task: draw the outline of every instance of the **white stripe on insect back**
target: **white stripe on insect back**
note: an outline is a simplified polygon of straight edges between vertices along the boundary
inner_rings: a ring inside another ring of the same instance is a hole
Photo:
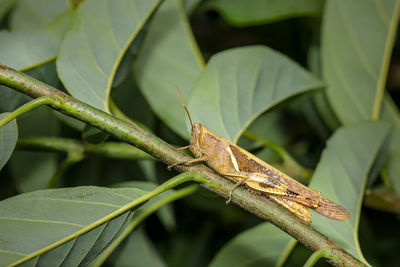
[[[228,144],[227,148],[226,148],[230,156],[231,160],[232,163],[235,169],[235,170],[239,172],[240,171],[239,168],[237,161],[231,150],[230,146]]]

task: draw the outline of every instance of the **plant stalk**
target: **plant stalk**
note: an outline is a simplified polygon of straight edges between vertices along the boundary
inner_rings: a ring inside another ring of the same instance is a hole
[[[332,253],[332,249],[328,248],[325,248],[314,252],[308,259],[304,265],[304,267],[311,267],[321,258],[325,258],[329,259],[334,262],[338,262],[338,258]]]
[[[76,152],[80,152],[86,155],[100,155],[111,158],[120,159],[130,159],[134,160],[141,159],[154,159],[148,154],[128,144],[119,142],[107,142],[99,144],[92,144],[72,139],[56,137],[19,137],[17,144],[17,149],[26,150],[35,150],[70,153]]]

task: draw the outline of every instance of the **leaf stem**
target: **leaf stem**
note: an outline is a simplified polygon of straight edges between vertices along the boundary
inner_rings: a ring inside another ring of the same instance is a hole
[[[58,101],[54,97],[46,96],[42,97],[40,97],[29,102],[23,105],[14,111],[10,113],[0,121],[0,128],[12,120],[21,115],[36,108],[45,105],[49,105],[54,104]]]
[[[326,258],[331,260],[336,263],[340,261],[339,260],[338,257],[334,254],[332,253],[332,249],[330,248],[325,248],[314,252],[308,259],[304,265],[304,267],[312,267],[321,257]]]
[[[17,145],[17,149],[26,150],[26,149],[33,150],[51,151],[58,152],[73,153],[78,151],[86,155],[87,154],[100,155],[111,158],[120,159],[130,159],[134,160],[139,159],[155,159],[141,150],[128,144],[119,142],[107,142],[99,144],[92,144],[68,138],[50,137],[22,137],[18,139]]]

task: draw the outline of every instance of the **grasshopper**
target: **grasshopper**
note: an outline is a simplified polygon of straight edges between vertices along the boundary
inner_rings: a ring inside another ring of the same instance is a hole
[[[311,222],[311,216],[308,207],[327,217],[337,220],[347,220],[349,217],[349,213],[346,209],[335,203],[323,197],[320,192],[311,189],[298,182],[245,150],[236,145],[232,142],[213,133],[200,123],[193,123],[178,87],[176,87],[184,108],[188,116],[191,126],[191,130],[190,145],[180,148],[180,150],[189,149],[196,158],[183,162],[178,162],[168,166],[168,170],[177,165],[185,164],[186,165],[200,163],[205,163],[221,175],[236,183],[230,190],[227,201],[227,205],[230,202],[233,191],[241,185],[245,185],[250,192],[268,197],[273,201],[281,205],[293,213],[304,221]]]

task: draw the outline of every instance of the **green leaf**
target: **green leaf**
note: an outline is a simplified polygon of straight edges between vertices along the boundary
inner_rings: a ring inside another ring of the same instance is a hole
[[[10,19],[10,26],[11,30],[15,31],[20,30],[34,30],[47,27],[52,27],[59,20],[63,20],[65,15],[69,14],[69,9],[67,4],[65,0],[37,0],[33,1],[27,0],[18,0],[16,5],[11,14]]]
[[[398,163],[400,158],[400,117],[398,108],[393,104],[389,96],[384,93],[388,69],[400,13],[400,0],[368,1],[359,0],[355,1],[337,0],[327,2],[323,24],[322,47],[323,75],[328,85],[327,94],[330,102],[339,119],[345,124],[355,123],[365,120],[384,118],[392,121],[394,125],[387,164],[389,177],[397,193],[400,194],[400,167]],[[365,32],[365,28],[370,29]]]
[[[0,31],[0,61],[5,64],[15,69],[22,71],[47,63],[49,61],[54,59],[58,51],[58,47],[60,43],[61,39],[57,36],[47,31],[22,31],[14,32]]]
[[[400,124],[397,124],[393,130],[391,141],[389,147],[387,166],[387,169],[389,177],[392,183],[392,185],[395,191],[398,196],[400,195],[400,176],[399,178],[400,168],[399,164],[400,160]]]
[[[335,130],[342,125],[341,124],[336,116],[329,103],[326,94],[326,90],[322,90],[315,93],[312,98],[313,105],[304,109],[311,109],[311,108],[315,110],[315,116],[319,117],[323,128],[325,125],[327,129],[318,131],[320,136],[325,140],[327,139],[330,133],[329,129],[330,130]],[[311,72],[319,77],[322,76],[321,55],[321,49],[320,45],[312,45],[308,50],[307,60],[307,64],[309,67]]]
[[[18,137],[18,130],[16,122],[16,118],[0,128],[0,170],[2,169],[7,162],[11,155],[14,150]],[[0,115],[0,120],[4,118],[11,113],[3,113],[1,114]]]
[[[323,86],[322,82],[313,76],[299,65],[280,53],[262,45],[230,49],[219,53],[211,58],[206,68],[196,83],[188,102],[188,106],[192,116],[193,122],[201,122],[210,130],[222,137],[236,141],[249,124],[263,112],[292,96]]]
[[[202,0],[182,0],[185,11],[187,15],[191,15],[195,10],[198,5],[199,5]]]
[[[385,101],[383,106],[382,115],[383,118],[393,123],[393,129],[391,135],[391,139],[389,145],[388,157],[387,160],[386,165],[391,185],[395,191],[398,196],[400,196],[400,176],[398,175],[400,172],[400,163],[399,165],[400,159],[400,115],[399,110],[396,105],[389,96],[386,96]]]
[[[6,112],[15,110],[17,108],[23,104],[31,100],[31,98],[23,94],[8,87],[0,85],[0,96],[1,94],[0,101],[0,112]]]
[[[61,122],[75,130],[81,132],[83,132],[86,126],[87,125],[83,122],[76,119],[72,117],[67,116],[62,113],[55,111],[54,112],[54,116]]]
[[[227,243],[218,253],[212,261],[210,265],[211,267],[236,266],[275,266],[287,257],[287,253],[292,249],[295,243],[292,242],[294,239],[284,232],[269,223],[262,223],[257,226],[243,232]]]
[[[296,17],[321,15],[324,2],[323,0],[299,0],[293,1],[271,0],[249,0],[245,1],[239,0],[215,0],[206,2],[205,7],[210,9],[214,9],[218,12],[231,24],[238,27],[242,27],[259,25]]]
[[[343,0],[327,1],[323,23],[322,50],[323,75],[327,83],[327,92],[330,103],[341,121],[346,124],[355,123],[365,120],[376,119],[373,114],[382,101],[387,71],[400,11],[400,1],[391,0],[387,1],[380,0],[375,2],[362,0],[349,1]]]
[[[20,0],[11,16],[11,31],[0,31],[0,62],[21,71],[33,68],[44,64],[52,60],[57,56],[60,43],[70,23],[70,13],[65,2],[61,0],[54,1],[52,0],[39,0],[34,2],[27,0]]]
[[[36,152],[28,151],[15,151],[9,162],[9,166],[13,177],[15,182],[16,187],[19,192],[28,192],[32,191],[46,188],[53,175],[57,172],[57,157],[56,153],[43,152],[35,151]]]
[[[336,221],[314,213],[313,220],[313,227],[333,240],[341,247],[361,260],[366,262],[363,256],[359,245],[358,236],[358,232],[359,220],[364,192],[369,172],[377,156],[380,149],[388,135],[390,128],[390,124],[381,122],[366,122],[361,124],[342,127],[338,129],[328,141],[312,180],[310,187],[321,192],[323,196],[344,207],[350,212],[350,218],[346,221]]]
[[[95,224],[101,219],[110,215],[128,203],[144,195],[145,191],[132,188],[112,189],[86,186],[82,187],[44,190],[18,195],[0,202],[0,241],[0,265],[3,266],[27,261],[30,264],[41,266],[57,266],[61,264],[71,266],[86,265],[94,258],[121,232],[129,221],[133,214],[132,210],[115,217],[111,217],[105,224]]]
[[[181,0],[166,0],[162,4],[153,18],[149,26],[147,35],[143,43],[141,51],[135,65],[134,74],[139,85],[139,88],[154,112],[160,118],[173,130],[181,136],[187,136],[185,125],[186,116],[174,87],[175,83],[180,89],[184,97],[188,96],[195,82],[204,66],[203,60],[191,31],[190,26],[182,6]]]
[[[286,121],[282,124],[282,120],[286,119],[284,115],[285,111],[280,109],[274,109],[261,115],[254,120],[249,126],[246,130],[250,134],[273,142],[283,147],[288,141],[290,134],[290,130],[287,129]],[[239,139],[238,144],[239,146],[249,151],[258,148],[262,145],[260,143],[252,141],[244,136]],[[288,124],[293,125],[290,121]],[[270,129],[267,131],[264,129]]]
[[[132,232],[119,252],[116,253],[117,255],[116,259],[113,263],[114,266],[119,266],[142,267],[151,267],[166,266],[151,240],[148,237],[145,232],[143,227],[142,227]]]
[[[138,1],[120,0],[87,0],[80,4],[73,19],[72,25],[61,46],[60,53],[57,63],[57,67],[60,78],[66,88],[72,95],[80,100],[105,111],[109,111],[108,102],[113,80],[118,67],[126,51],[143,26],[159,3],[159,0]]]
[[[132,66],[131,66],[128,74],[122,83],[116,87],[113,87],[112,96],[112,102],[110,102],[110,108],[112,113],[116,116],[130,120],[137,124],[140,127],[148,131],[153,132],[156,121],[156,116],[152,111],[146,100],[141,93],[135,83],[132,71]],[[135,44],[139,40],[135,39]]]

